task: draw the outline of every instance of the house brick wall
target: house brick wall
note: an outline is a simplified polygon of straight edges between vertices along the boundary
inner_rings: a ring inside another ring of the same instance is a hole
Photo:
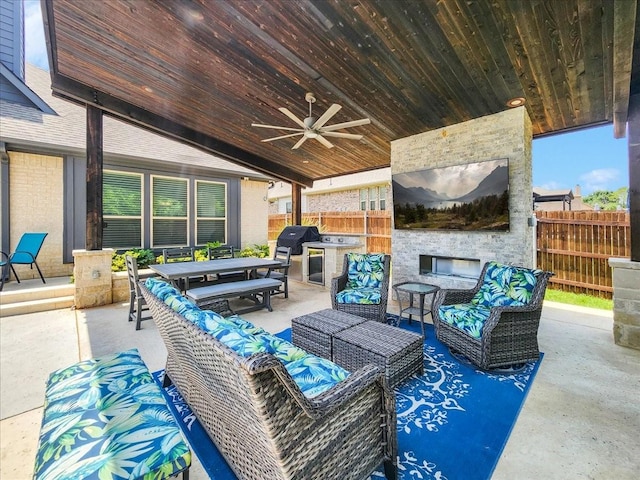
[[[391,179],[390,174],[384,183],[372,185],[357,185],[352,188],[348,188],[327,192],[308,194],[303,193],[303,212],[355,211],[360,211],[360,190],[364,188],[379,187],[383,186],[387,187],[385,199],[386,201],[386,209],[392,209],[392,198],[390,185]],[[280,199],[271,199],[269,203],[268,211],[269,215],[281,213]],[[286,201],[290,201],[290,197],[286,197]]]
[[[12,252],[24,232],[44,232],[48,233],[38,257],[37,262],[46,278],[51,277],[71,275],[73,271],[73,264],[63,264],[63,157],[58,157],[16,152],[9,152],[9,213],[11,221],[10,242]],[[24,265],[14,266],[21,280],[39,278],[37,270]]]
[[[307,211],[310,212],[337,211],[356,211],[360,210],[359,199],[359,189],[355,189],[351,190],[347,190],[307,196]]]
[[[391,145],[391,166],[392,174],[408,172],[430,168],[444,167],[502,158],[509,158],[510,208],[510,232],[413,231],[392,229],[393,283],[411,280],[436,284],[446,288],[454,287],[467,288],[476,282],[456,277],[419,274],[419,255],[429,255],[480,259],[481,265],[488,261],[493,260],[530,267],[534,267],[534,229],[527,224],[532,214],[532,125],[525,108],[521,107],[444,128],[393,141]]]
[[[268,183],[243,179],[240,184],[241,192],[241,228],[242,248],[256,244],[262,245],[266,245],[268,240],[268,224],[269,204],[267,200]]]

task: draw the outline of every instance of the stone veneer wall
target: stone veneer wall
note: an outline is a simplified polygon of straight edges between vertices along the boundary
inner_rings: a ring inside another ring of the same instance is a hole
[[[613,331],[615,343],[622,346],[640,349],[640,288],[640,262],[634,262],[629,259],[617,258],[609,258],[609,264],[613,270],[613,300],[614,320]]]
[[[470,288],[476,281],[457,277],[419,274],[419,255],[429,255],[480,259],[481,265],[492,260],[530,267],[534,267],[534,229],[527,224],[533,216],[532,201],[532,125],[525,108],[521,107],[436,130],[393,141],[391,145],[391,168],[392,174],[505,158],[509,160],[510,202],[510,232],[415,231],[392,229],[392,267],[393,283],[412,280],[435,284],[445,288]]]

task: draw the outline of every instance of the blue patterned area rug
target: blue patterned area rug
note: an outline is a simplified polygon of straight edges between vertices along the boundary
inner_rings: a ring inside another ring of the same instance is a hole
[[[415,376],[396,389],[399,460],[398,480],[485,480],[490,478],[516,421],[541,360],[523,365],[516,369],[507,369],[489,373],[476,369],[463,357],[455,356],[436,339],[432,325],[426,325],[426,340],[424,346],[425,374],[419,377]],[[188,440],[212,480],[235,480],[235,476],[175,388],[171,386],[163,391]],[[415,321],[410,325],[403,319],[401,327],[420,333],[419,324]],[[384,479],[380,469],[371,476],[372,480]],[[290,329],[277,335],[290,341]],[[154,378],[161,383],[163,371],[154,373]],[[397,316],[389,315],[391,322],[397,321]]]

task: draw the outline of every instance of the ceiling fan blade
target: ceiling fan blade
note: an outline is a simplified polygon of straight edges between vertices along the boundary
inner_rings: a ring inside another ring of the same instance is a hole
[[[340,129],[347,128],[364,125],[372,123],[369,118],[365,118],[363,119],[357,120],[336,124],[328,126],[322,128],[321,131],[324,132],[332,131]]]
[[[314,138],[317,140],[326,147],[328,148],[332,148],[335,146],[327,140],[321,136],[320,135]]]
[[[346,133],[338,132],[322,132],[321,135],[327,137],[344,138],[346,139],[359,140],[363,138],[363,135]]]
[[[281,106],[278,110],[280,111],[303,128],[305,128],[305,123],[294,114],[286,108]]]
[[[271,125],[260,124],[252,123],[251,126],[253,127],[268,128],[284,130],[289,131],[302,131],[302,129],[296,128],[287,127]]]
[[[292,150],[295,149],[299,148],[304,142],[307,138],[307,136],[303,136],[292,148]]]
[[[261,142],[268,142],[281,139],[292,137],[300,135],[303,135],[304,132],[299,132],[297,133],[289,134],[281,136],[265,139],[261,140]]]
[[[313,124],[312,129],[317,129],[321,127],[335,115],[342,107],[338,104],[332,104],[318,120]]]

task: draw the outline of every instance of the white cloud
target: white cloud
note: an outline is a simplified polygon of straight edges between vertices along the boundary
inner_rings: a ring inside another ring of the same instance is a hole
[[[567,187],[559,182],[553,180],[540,185],[540,188],[547,190],[558,190],[562,189],[567,188]]]
[[[46,70],[49,69],[47,52],[45,43],[43,21],[41,11],[40,0],[24,0],[25,32],[25,53],[26,61]]]
[[[619,182],[620,176],[619,170],[612,168],[607,168],[603,169],[596,169],[585,173],[579,176],[580,183],[583,195],[587,195],[596,191],[603,190],[614,190],[618,188],[618,186],[614,185],[614,182]]]

